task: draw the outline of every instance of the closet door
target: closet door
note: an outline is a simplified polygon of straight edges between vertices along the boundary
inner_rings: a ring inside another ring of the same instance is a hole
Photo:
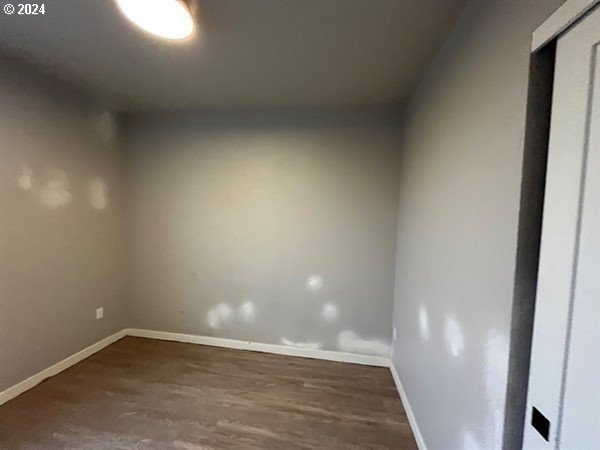
[[[552,111],[538,283],[524,444],[524,449],[600,449],[600,230],[599,225],[600,205],[600,11],[598,7],[560,36],[557,43],[555,77]]]

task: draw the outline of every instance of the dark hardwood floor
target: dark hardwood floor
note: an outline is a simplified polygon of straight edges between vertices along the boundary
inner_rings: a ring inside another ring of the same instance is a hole
[[[56,376],[51,378],[0,407],[0,448],[166,449],[170,448],[191,449],[219,448],[238,449],[337,449],[341,448],[362,449],[392,448],[397,449],[417,449],[405,414],[388,369],[318,360],[155,340],[127,337]]]

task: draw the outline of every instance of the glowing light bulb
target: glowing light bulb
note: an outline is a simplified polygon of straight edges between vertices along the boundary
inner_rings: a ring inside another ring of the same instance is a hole
[[[116,0],[120,9],[127,18],[139,27],[153,34],[166,39],[175,40],[181,40],[190,36],[194,30],[194,22],[190,12],[186,5],[181,0]]]

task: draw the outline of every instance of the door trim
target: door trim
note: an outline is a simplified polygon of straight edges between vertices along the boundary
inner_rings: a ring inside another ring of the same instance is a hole
[[[532,45],[531,52],[535,53],[552,40],[562,33],[575,22],[596,5],[600,3],[600,0],[568,0],[560,7],[545,21],[533,32],[532,39]]]

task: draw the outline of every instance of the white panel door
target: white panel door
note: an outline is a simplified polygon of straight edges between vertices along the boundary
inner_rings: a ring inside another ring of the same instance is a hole
[[[599,223],[600,175],[600,9],[596,8],[561,36],[557,41],[555,76],[539,269],[524,443],[524,449],[600,450],[600,233]],[[547,431],[547,440],[542,436]]]

